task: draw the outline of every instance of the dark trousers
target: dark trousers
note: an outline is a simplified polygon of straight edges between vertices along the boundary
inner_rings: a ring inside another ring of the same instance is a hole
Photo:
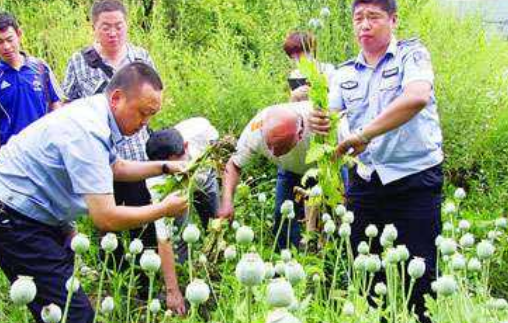
[[[74,265],[74,254],[67,242],[66,234],[61,229],[43,224],[28,218],[0,202],[0,266],[11,283],[20,275],[33,277],[37,288],[37,294],[35,300],[27,306],[38,323],[43,322],[40,316],[42,307],[55,302],[63,311],[66,302],[67,294],[65,283],[72,276]],[[73,294],[67,322],[72,323],[88,323],[93,322],[94,312],[86,295],[81,288]]]
[[[146,185],[145,181],[140,181],[136,182],[114,182],[114,192],[115,200],[117,205],[134,206],[140,206],[149,205],[151,201],[150,195]],[[145,248],[153,249],[157,249],[157,243],[155,226],[152,222],[140,228],[129,230],[129,236],[131,241],[137,238],[141,239]],[[125,251],[123,245],[119,244],[118,248],[114,251],[114,258],[119,271],[123,271],[129,268],[128,262],[124,260]],[[148,291],[149,283],[148,278],[142,271],[138,271],[137,274],[139,278],[137,285],[141,287],[138,291],[138,294],[141,299],[146,299],[148,296]],[[138,263],[138,258],[135,262]]]
[[[398,237],[394,245],[406,245],[412,257],[420,257],[425,259],[427,269],[425,275],[417,281],[413,295],[412,302],[422,322],[429,322],[423,315],[425,309],[423,295],[431,292],[431,282],[435,278],[436,260],[435,238],[440,234],[440,220],[442,197],[443,176],[441,164],[426,170],[385,185],[381,183],[378,175],[374,173],[369,183],[358,176],[355,169],[350,174],[348,197],[348,209],[355,213],[355,221],[352,226],[352,233],[351,238],[354,250],[361,240],[367,241],[364,231],[369,224],[375,224],[381,232],[385,225],[394,224],[398,231]],[[379,239],[375,239],[371,252],[379,254],[382,249],[379,243]]]

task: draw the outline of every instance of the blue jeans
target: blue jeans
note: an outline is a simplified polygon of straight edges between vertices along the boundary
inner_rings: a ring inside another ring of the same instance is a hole
[[[72,276],[74,265],[74,254],[69,245],[66,233],[59,228],[46,225],[31,219],[8,207],[0,202],[0,267],[11,283],[15,281],[18,275],[32,276],[37,287],[37,294],[35,300],[28,306],[36,322],[42,323],[40,315],[43,306],[54,303],[64,310],[67,294],[64,283]],[[80,288],[73,296],[70,305],[68,323],[92,323],[94,318],[94,311],[84,291]]]
[[[295,218],[291,220],[290,243],[295,246],[298,247],[301,237],[301,230],[300,221],[304,219],[305,215],[305,210],[302,202],[296,204],[295,199],[294,188],[301,185],[301,180],[302,176],[279,168],[277,175],[276,190],[275,211],[273,231],[274,235],[276,235],[280,225],[281,219],[281,206],[285,200],[290,200],[294,202]],[[288,222],[286,218],[282,225],[282,229],[277,242],[279,248],[281,249],[290,248],[287,244]]]
[[[301,237],[301,227],[300,223],[305,219],[305,210],[304,203],[295,203],[294,188],[297,186],[301,186],[302,175],[300,175],[278,168],[276,187],[275,215],[274,219],[275,223],[273,230],[275,236],[279,228],[281,216],[280,210],[282,203],[286,200],[290,200],[294,202],[295,217],[291,222],[290,243],[298,248]],[[285,220],[282,226],[282,230],[278,240],[278,247],[281,249],[290,247],[287,244],[287,220]],[[341,170],[341,174],[344,184],[346,193],[348,189],[348,170],[344,166]],[[307,187],[315,185],[315,181],[309,181]]]

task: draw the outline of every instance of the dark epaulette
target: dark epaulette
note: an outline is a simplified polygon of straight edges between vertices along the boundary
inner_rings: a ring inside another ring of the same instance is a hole
[[[354,59],[350,59],[343,62],[337,65],[336,64],[336,69],[339,69],[345,66],[354,65],[356,62],[356,58],[352,58]]]
[[[405,45],[412,45],[421,44],[421,43],[420,39],[416,37],[412,37],[412,38],[400,40],[397,43],[398,46]]]

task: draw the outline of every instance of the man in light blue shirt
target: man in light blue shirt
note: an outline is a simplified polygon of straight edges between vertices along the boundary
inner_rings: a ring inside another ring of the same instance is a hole
[[[8,142],[0,151],[0,266],[11,282],[19,275],[33,276],[38,291],[36,300],[28,305],[37,322],[41,322],[40,313],[43,306],[54,303],[63,308],[66,298],[65,282],[73,273],[73,254],[64,244],[68,233],[67,228],[70,223],[83,214],[88,214],[99,229],[106,231],[117,231],[141,226],[165,216],[174,216],[184,214],[188,201],[176,195],[170,195],[159,203],[140,207],[116,206],[113,194],[113,180],[134,181],[181,170],[183,165],[177,162],[140,162],[123,160],[117,157],[115,146],[121,142],[123,135],[131,135],[146,125],[151,116],[160,110],[162,99],[162,82],[153,68],[143,63],[138,62],[127,65],[116,73],[108,86],[105,94],[79,100],[36,121]],[[94,313],[84,292],[80,289],[72,299],[68,322],[92,322]]]
[[[435,240],[440,230],[440,212],[443,179],[441,165],[443,161],[442,138],[434,91],[434,77],[429,52],[419,40],[396,41],[394,31],[398,20],[395,0],[355,0],[352,5],[355,36],[361,48],[358,58],[342,63],[331,85],[329,102],[332,109],[344,109],[353,133],[337,146],[339,156],[348,153],[359,156],[362,164],[352,170],[350,178],[347,205],[356,215],[351,237],[354,245],[365,239],[364,230],[370,224],[375,224],[381,229],[388,224],[395,224],[400,234],[395,244],[406,244],[412,256],[424,258],[428,267],[426,273],[417,283],[412,301],[422,322],[426,322],[423,294],[430,292],[430,283],[435,274],[436,254]],[[330,124],[322,112],[314,112],[310,122],[316,133],[326,133]],[[381,247],[378,242],[373,245],[373,253],[380,253]]]

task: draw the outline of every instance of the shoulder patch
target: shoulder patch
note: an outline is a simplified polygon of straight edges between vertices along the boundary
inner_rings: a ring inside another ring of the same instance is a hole
[[[261,129],[263,122],[261,121],[256,121],[258,122],[253,122],[251,123],[251,127],[250,127],[252,132],[256,131],[257,130]]]
[[[336,66],[337,70],[338,69],[345,66],[354,65],[356,61],[356,59],[350,59]]]
[[[414,37],[412,38],[401,40],[398,41],[397,45],[402,46],[406,45],[410,45],[421,44],[420,38]]]

